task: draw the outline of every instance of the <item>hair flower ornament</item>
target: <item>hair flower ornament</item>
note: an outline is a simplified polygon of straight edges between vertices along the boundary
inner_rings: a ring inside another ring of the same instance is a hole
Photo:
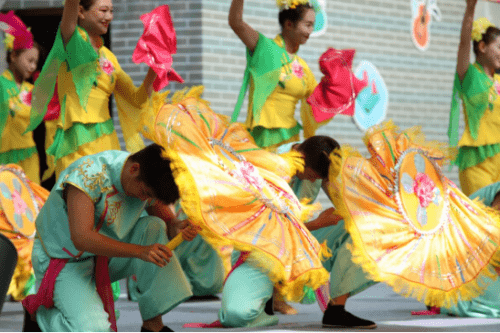
[[[297,6],[309,3],[311,2],[308,0],[276,0],[277,6],[280,10],[282,10],[295,9]]]
[[[495,25],[490,22],[487,18],[483,17],[481,17],[473,22],[472,35],[472,39],[477,42],[481,41],[483,37],[483,35],[487,30],[490,27],[495,27]]]

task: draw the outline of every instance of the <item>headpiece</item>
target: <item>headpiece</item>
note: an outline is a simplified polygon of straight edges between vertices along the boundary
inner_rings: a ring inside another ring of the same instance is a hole
[[[276,0],[277,6],[280,10],[295,9],[297,6],[305,4],[311,2],[308,0]]]
[[[483,35],[487,30],[490,27],[495,27],[495,25],[490,22],[487,18],[483,17],[481,17],[473,22],[472,33],[472,39],[477,42],[481,41],[483,37]]]
[[[10,11],[6,14],[0,14],[0,29],[5,32],[5,37],[4,41],[6,50],[9,51],[24,49],[31,49],[33,46],[33,36],[31,32],[22,21],[19,17],[15,15],[13,11]]]

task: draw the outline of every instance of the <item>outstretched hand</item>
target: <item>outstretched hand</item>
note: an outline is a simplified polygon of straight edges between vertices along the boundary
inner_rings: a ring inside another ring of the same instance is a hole
[[[172,253],[170,249],[169,249],[164,245],[156,243],[148,246],[143,246],[143,248],[139,255],[139,258],[144,261],[153,263],[160,267],[164,267],[166,265],[170,262],[170,257],[172,257]]]

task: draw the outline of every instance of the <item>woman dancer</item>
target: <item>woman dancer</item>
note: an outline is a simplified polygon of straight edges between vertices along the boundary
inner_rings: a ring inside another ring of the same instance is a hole
[[[0,77],[0,164],[5,165],[11,163],[19,165],[32,182],[40,185],[40,173],[39,158],[32,132],[24,132],[29,123],[31,108],[31,93],[34,86],[28,82],[37,67],[39,56],[39,45],[33,41],[33,35],[19,18],[12,11],[7,14],[0,14],[0,21],[9,27],[6,31],[5,41],[8,67]]]
[[[103,45],[102,35],[106,33],[113,16],[113,7],[112,0],[66,0],[60,27],[53,47],[35,87],[31,124],[29,129],[36,127],[42,119],[57,82],[57,86],[61,112],[55,131],[48,131],[47,140],[52,143],[46,153],[54,158],[56,176],[74,161],[83,156],[109,150],[120,150],[120,144],[108,109],[110,95],[114,93],[127,150],[136,151],[144,146],[137,130],[140,108],[147,99],[152,90],[152,85],[156,75],[151,68],[147,74],[142,85],[136,89],[131,79],[121,68],[114,54]]]
[[[305,61],[296,54],[300,46],[306,43],[314,29],[315,13],[308,0],[278,0],[277,3],[280,10],[279,21],[282,31],[273,40],[265,37],[254,29],[243,20],[243,14],[244,0],[233,0],[229,13],[229,25],[247,48],[247,66],[238,102],[232,117],[232,122],[237,120],[248,84],[250,84],[249,103],[246,124],[258,146],[271,150],[287,142],[297,141],[302,127],[306,138],[312,136],[320,125],[313,119],[310,107],[305,101],[311,95],[317,85],[317,81]],[[301,100],[301,115],[302,125],[298,123],[294,116],[296,104]]]
[[[484,17],[473,21],[477,0],[467,0],[458,52],[457,66],[451,107],[450,120],[448,133],[451,145],[459,145],[459,154],[455,163],[458,164],[461,189],[467,195],[500,180],[500,119],[498,115],[500,110],[500,76],[494,73],[500,68],[500,31]],[[460,140],[458,140],[459,104],[461,98],[464,108],[465,129]],[[473,48],[476,58],[476,62],[470,65],[470,43],[473,39]]]

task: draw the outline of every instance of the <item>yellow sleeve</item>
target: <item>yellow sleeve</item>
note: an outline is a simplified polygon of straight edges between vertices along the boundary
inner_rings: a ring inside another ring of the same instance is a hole
[[[328,124],[329,120],[324,121],[320,123],[316,122],[313,116],[311,108],[309,104],[306,100],[314,91],[318,83],[308,65],[304,61],[302,64],[305,72],[307,89],[306,97],[301,100],[301,119],[303,126],[304,138],[308,138],[314,136],[317,129],[321,126]]]

